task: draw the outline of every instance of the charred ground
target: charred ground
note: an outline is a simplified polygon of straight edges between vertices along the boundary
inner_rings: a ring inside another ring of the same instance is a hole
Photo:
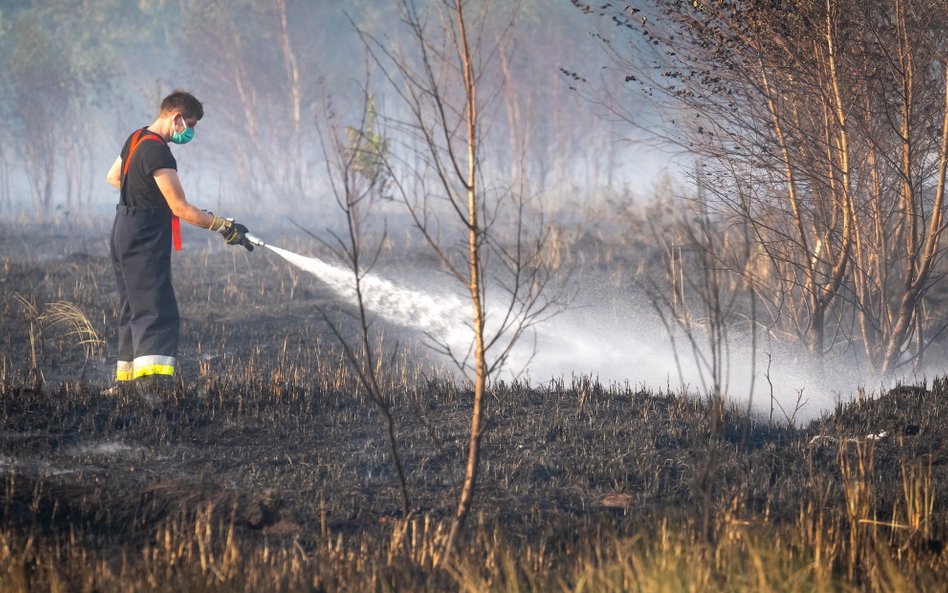
[[[345,305],[271,255],[190,245],[175,261],[175,283],[184,320],[180,385],[157,400],[101,393],[110,383],[114,296],[105,240],[92,235],[64,250],[65,236],[35,237],[6,228],[2,242],[0,321],[3,364],[0,407],[0,526],[10,537],[44,539],[94,551],[98,558],[119,558],[156,543],[171,525],[183,525],[201,516],[230,525],[244,546],[283,545],[312,550],[337,537],[381,548],[400,517],[400,504],[378,412],[363,398],[318,310],[344,320]],[[498,534],[506,541],[565,558],[602,532],[631,536],[665,523],[688,525],[712,539],[722,536],[724,521],[798,527],[803,515],[823,516],[828,530],[859,529],[850,513],[853,479],[864,489],[862,520],[895,549],[911,547],[927,566],[939,566],[948,523],[948,382],[938,378],[930,388],[901,388],[845,406],[804,427],[792,428],[728,409],[713,411],[707,403],[686,394],[630,387],[606,387],[579,376],[535,386],[501,385],[491,394],[475,529]],[[463,468],[471,399],[463,385],[432,370],[421,354],[400,346],[386,364],[399,441],[416,515],[435,521],[449,520]],[[83,311],[107,344],[88,353],[69,332],[41,319],[46,302],[71,301]],[[926,528],[905,532],[906,468],[930,476],[932,507]]]

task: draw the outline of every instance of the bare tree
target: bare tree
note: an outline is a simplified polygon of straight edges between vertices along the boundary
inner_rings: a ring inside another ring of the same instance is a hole
[[[282,200],[302,200],[309,173],[307,149],[315,150],[317,142],[306,136],[306,106],[315,103],[315,77],[306,77],[316,66],[300,57],[302,44],[294,40],[290,8],[284,0],[271,3],[247,2],[214,2],[185,2],[182,9],[201,32],[183,38],[184,51],[199,56],[203,65],[201,76],[208,79],[208,101],[222,106],[213,124],[221,127],[219,134],[229,139],[228,158],[236,159],[236,166],[229,162],[243,192],[262,198],[278,197]]]
[[[400,155],[386,160],[392,175],[392,188],[442,267],[466,290],[470,301],[471,346],[460,349],[444,340],[434,345],[453,358],[472,385],[472,410],[465,469],[443,559],[450,559],[470,512],[476,490],[485,424],[486,394],[499,370],[507,363],[517,339],[552,310],[554,301],[543,297],[550,278],[541,263],[545,237],[541,220],[531,226],[528,198],[516,187],[489,187],[498,180],[482,170],[484,139],[495,95],[502,87],[502,70],[496,67],[497,56],[505,51],[506,35],[489,35],[487,30],[508,30],[489,1],[475,7],[459,0],[424,3],[402,0],[404,22],[411,39],[411,52],[400,52],[361,31],[368,50],[401,101],[398,113],[391,111],[387,120],[398,133]]]
[[[383,164],[387,145],[382,136],[376,132],[373,99],[365,86],[363,118],[357,127],[347,127],[343,136],[331,106],[326,106],[327,122],[316,119],[323,150],[326,156],[327,172],[337,204],[345,217],[346,233],[342,235],[333,234],[334,243],[329,244],[333,251],[352,270],[356,309],[356,319],[359,330],[357,340],[350,339],[336,321],[326,311],[322,310],[323,317],[345,352],[346,357],[366,395],[382,416],[402,503],[403,520],[407,522],[411,514],[411,502],[404,469],[397,442],[391,396],[380,376],[382,372],[376,349],[376,335],[366,308],[364,292],[364,278],[369,274],[385,240],[384,234],[373,243],[369,243],[364,228],[370,213],[386,183],[387,172]]]
[[[90,23],[99,23],[103,8],[86,3],[80,7],[68,2],[47,2],[40,5],[25,5],[5,8],[0,23],[0,69],[4,74],[0,83],[0,116],[9,135],[16,142],[7,142],[0,156],[4,167],[14,164],[18,170],[24,170],[35,215],[42,218],[50,215],[56,195],[63,195],[65,207],[71,207],[91,186],[91,176],[94,165],[89,157],[94,129],[96,99],[108,94],[114,71],[114,63],[106,41],[99,36],[89,34]]]
[[[922,325],[923,296],[938,279],[937,266],[942,248],[946,105],[945,42],[947,5],[913,0],[868,5],[852,0],[805,0],[791,5],[724,1],[718,2],[656,2],[648,7],[604,10],[575,1],[584,11],[610,15],[622,29],[640,35],[632,53],[605,46],[631,86],[658,101],[649,121],[638,119],[623,107],[622,97],[610,96],[606,102],[619,114],[705,160],[708,202],[722,213],[749,224],[758,250],[766,256],[769,265],[754,270],[754,283],[778,333],[797,335],[817,360],[829,351],[845,352],[860,343],[868,365],[884,372],[920,354],[926,343],[922,335],[939,329]]]
[[[749,243],[742,234],[742,227],[730,227],[715,217],[699,195],[696,199],[687,200],[685,208],[670,206],[675,199],[667,195],[656,207],[662,212],[650,212],[648,223],[665,272],[662,277],[650,274],[644,280],[646,292],[670,337],[678,365],[681,382],[685,383],[677,334],[684,339],[684,351],[695,363],[702,389],[712,406],[720,407],[727,394],[731,373],[730,333],[737,319],[748,321],[741,333],[751,336],[751,345],[756,345],[756,319],[744,317],[744,311],[753,298],[751,290],[742,277],[731,272],[744,266],[750,257]],[[750,379],[753,387],[753,370]]]
[[[923,309],[924,296],[943,277],[937,266],[943,252],[941,236],[945,226],[945,178],[948,161],[948,53],[948,8],[945,4],[902,0],[865,12],[857,24],[859,32],[868,40],[852,49],[853,75],[864,81],[864,91],[850,100],[855,103],[852,111],[864,161],[863,199],[857,215],[854,284],[862,342],[866,356],[885,372],[893,369],[906,360],[921,356],[932,336],[945,328],[941,320],[926,319]]]
[[[277,0],[276,5],[279,22],[280,42],[290,99],[289,114],[292,148],[292,164],[290,171],[292,182],[292,188],[296,194],[301,194],[303,189],[303,177],[305,169],[303,160],[302,141],[302,88],[297,57],[294,50],[289,29],[286,4],[286,0]]]
[[[37,16],[28,14],[20,16],[19,27],[14,30],[13,49],[6,71],[13,95],[7,103],[9,111],[5,119],[19,139],[13,146],[28,173],[28,177],[33,204],[37,214],[51,210],[58,151],[58,123],[67,112],[69,91],[75,87],[68,60],[53,36],[42,30]]]

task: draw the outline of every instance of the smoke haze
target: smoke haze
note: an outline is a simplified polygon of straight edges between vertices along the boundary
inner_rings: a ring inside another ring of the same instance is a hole
[[[159,99],[176,87],[192,91],[205,104],[205,117],[197,127],[195,143],[174,149],[185,190],[194,205],[250,223],[252,232],[277,243],[298,224],[317,233],[345,228],[328,175],[320,128],[360,126],[367,97],[379,107],[378,131],[403,163],[409,163],[418,149],[396,133],[403,108],[397,92],[366,52],[366,39],[395,56],[413,59],[397,2],[276,2],[183,0],[179,2],[102,0],[77,7],[67,2],[4,2],[0,8],[0,114],[8,131],[0,149],[0,216],[56,224],[77,218],[102,222],[111,219],[118,193],[104,183],[105,174],[131,130],[153,122]],[[581,229],[613,226],[603,242],[632,233],[614,218],[616,210],[636,209],[651,201],[655,180],[681,172],[672,156],[640,141],[640,133],[582,93],[582,81],[621,93],[600,44],[612,34],[599,20],[585,19],[569,1],[523,1],[515,12],[499,2],[482,35],[485,41],[509,34],[507,60],[485,64],[485,79],[497,82],[483,115],[486,142],[480,160],[489,192],[510,186],[515,178],[524,179],[523,192],[536,197],[546,221]],[[604,383],[619,382],[702,391],[706,377],[689,352],[671,350],[666,330],[656,319],[648,302],[623,281],[602,292],[586,281],[575,307],[536,329],[535,343],[528,339],[514,352],[510,369],[522,369],[534,381],[587,373]],[[798,362],[800,357],[763,343],[753,350],[736,339],[730,346],[727,387],[730,394],[754,394],[754,409],[770,411],[770,383],[784,410],[793,410],[798,395],[808,402],[798,418],[813,417],[867,382],[856,364],[841,365],[855,370],[820,379]],[[468,306],[461,298],[437,292],[436,287],[386,284],[384,268],[375,280],[374,311],[391,322],[429,333],[455,331]],[[398,249],[410,244],[410,220],[384,197],[376,213]],[[334,285],[344,299],[352,299],[340,270],[303,261],[289,251],[279,254]],[[465,335],[441,335],[441,339],[462,349]],[[632,265],[628,254],[615,265]]]

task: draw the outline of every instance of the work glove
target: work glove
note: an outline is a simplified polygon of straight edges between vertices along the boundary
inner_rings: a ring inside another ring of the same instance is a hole
[[[221,218],[214,215],[214,220],[209,230],[214,230],[220,233],[223,237],[226,243],[230,245],[242,245],[249,251],[253,251],[254,246],[246,237],[248,230],[246,226],[231,219]]]

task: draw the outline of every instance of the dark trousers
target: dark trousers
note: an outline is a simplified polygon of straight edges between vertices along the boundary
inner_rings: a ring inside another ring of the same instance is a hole
[[[173,375],[176,362],[180,321],[171,275],[171,211],[166,208],[135,208],[118,205],[111,237],[111,255],[120,302],[117,377],[119,381],[130,380],[147,375]]]

